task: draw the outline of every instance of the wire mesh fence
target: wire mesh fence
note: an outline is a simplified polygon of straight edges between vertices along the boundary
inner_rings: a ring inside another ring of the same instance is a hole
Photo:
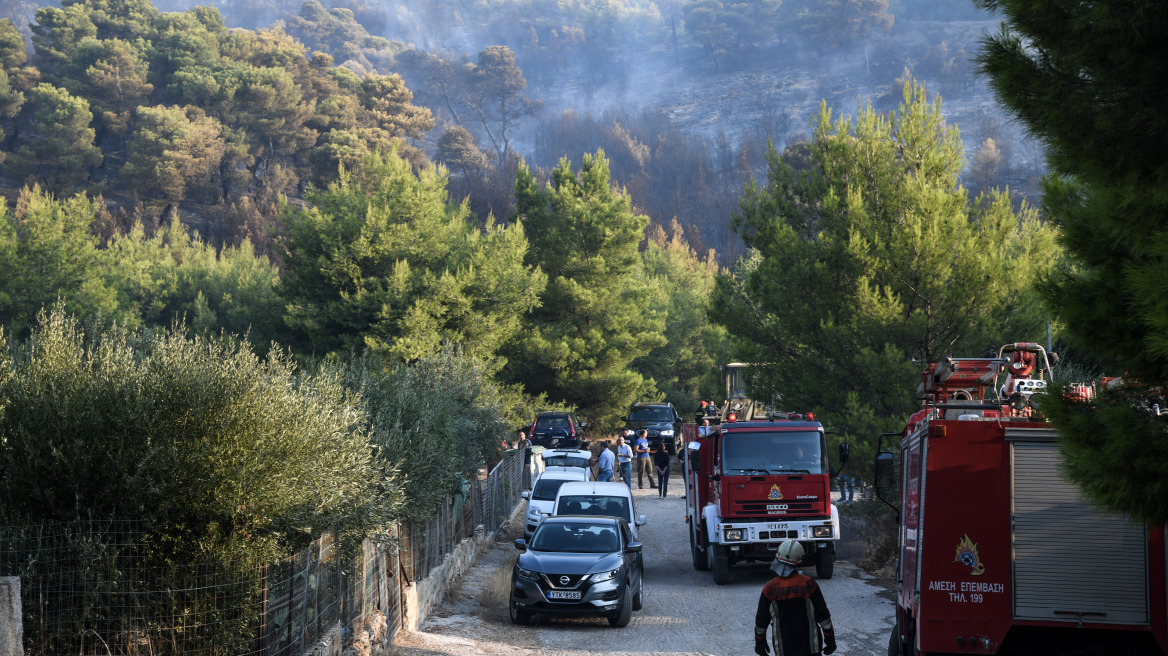
[[[465,538],[473,536],[478,525],[491,535],[502,526],[521,497],[526,473],[523,452],[507,452],[484,480],[469,481],[441,505],[433,519],[400,527],[383,542],[365,541],[356,557],[344,560],[333,535],[324,535],[306,548],[279,562],[241,561],[192,564],[164,563],[139,522],[110,520],[0,527],[0,575],[20,578],[25,653],[31,656],[74,654],[78,656],[289,656],[301,654],[338,622],[348,640],[375,611],[385,613],[391,638],[401,626],[403,584],[424,577]]]
[[[440,504],[433,518],[420,522],[407,522],[403,528],[402,559],[411,580],[423,579],[433,568],[441,564],[446,555],[455,549],[462,540],[473,536],[477,527],[481,525],[487,534],[493,534],[501,528],[520,499],[527,478],[524,451],[506,451],[484,480],[464,482],[457,494],[448,497]]]
[[[131,521],[83,521],[20,527],[0,527],[0,575],[20,578],[25,654],[43,656],[60,654],[133,655],[281,656],[301,653],[335,623],[354,628],[374,610],[383,610],[400,625],[400,596],[387,589],[396,579],[395,550],[383,544],[367,542],[354,562],[341,563],[333,536],[327,535],[281,562],[238,561],[182,565],[160,564],[140,525]]]

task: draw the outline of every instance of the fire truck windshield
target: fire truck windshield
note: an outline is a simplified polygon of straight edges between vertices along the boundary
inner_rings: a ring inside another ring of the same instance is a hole
[[[782,432],[732,432],[724,434],[722,445],[722,471],[723,475],[794,473],[821,474],[829,473],[824,455],[825,448],[822,434],[817,431],[786,431]]]

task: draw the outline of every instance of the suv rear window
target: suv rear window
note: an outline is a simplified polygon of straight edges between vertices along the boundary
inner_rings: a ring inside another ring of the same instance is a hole
[[[590,464],[590,458],[586,457],[561,455],[562,456],[544,456],[544,463],[548,466],[588,467]]]
[[[558,514],[565,515],[587,515],[608,516],[628,519],[630,515],[629,501],[626,497],[586,495],[573,495],[569,496],[562,496],[558,504]]]
[[[668,407],[649,407],[636,409],[628,416],[629,421],[673,421],[673,416]]]
[[[572,430],[571,421],[566,416],[554,416],[552,417],[538,417],[535,426],[535,430],[552,430],[557,428],[561,428],[567,430]]]

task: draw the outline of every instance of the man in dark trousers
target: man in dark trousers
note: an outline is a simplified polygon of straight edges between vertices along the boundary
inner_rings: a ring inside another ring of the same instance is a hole
[[[804,553],[803,547],[796,541],[788,539],[780,545],[771,568],[778,575],[764,585],[757,608],[755,622],[755,653],[759,656],[768,656],[770,649],[766,641],[767,624],[772,626],[772,640],[775,656],[802,656],[831,655],[836,649],[835,636],[828,609],[816,581],[794,569],[801,563]]]

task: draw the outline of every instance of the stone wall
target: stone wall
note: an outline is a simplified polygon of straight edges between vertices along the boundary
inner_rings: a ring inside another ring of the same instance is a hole
[[[22,609],[20,591],[20,579],[16,577],[0,577],[0,656],[22,656],[24,652],[23,646],[22,619]]]
[[[474,536],[463,540],[456,549],[446,556],[441,565],[433,569],[427,577],[404,587],[403,592],[403,600],[406,610],[402,629],[410,631],[417,631],[434,607],[441,602],[449,588],[450,582],[465,573],[491,544],[495,535],[486,533],[482,526],[478,526]],[[513,511],[507,523],[512,525],[521,520],[526,504],[518,503]]]

